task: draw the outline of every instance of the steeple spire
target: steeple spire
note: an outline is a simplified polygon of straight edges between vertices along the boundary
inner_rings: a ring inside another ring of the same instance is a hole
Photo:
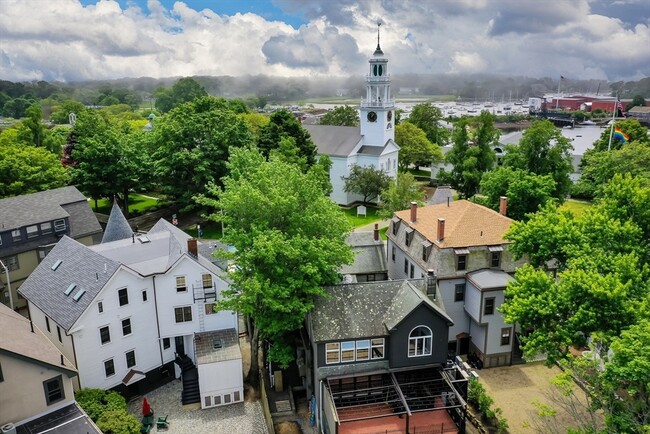
[[[377,23],[378,28],[377,35],[377,46],[375,52],[372,54],[377,55],[382,55],[384,54],[380,46],[380,29],[381,23],[379,20]]]

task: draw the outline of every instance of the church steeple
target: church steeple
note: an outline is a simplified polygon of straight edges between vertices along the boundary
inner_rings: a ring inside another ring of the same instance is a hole
[[[394,140],[394,114],[395,104],[390,92],[391,79],[388,70],[388,60],[385,56],[380,44],[380,22],[377,22],[377,47],[369,61],[369,72],[366,77],[366,96],[362,100],[360,105],[361,117],[361,132],[368,146],[384,146],[388,140]]]
[[[381,50],[380,43],[380,30],[381,22],[378,22],[377,25],[378,26],[377,31],[377,46],[375,51],[373,54],[376,56],[380,55],[384,55],[383,51]]]

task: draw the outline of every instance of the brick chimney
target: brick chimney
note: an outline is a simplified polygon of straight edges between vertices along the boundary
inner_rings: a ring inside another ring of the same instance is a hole
[[[194,256],[194,257],[198,257],[198,244],[197,239],[193,238],[191,238],[187,240],[188,246],[188,252]]]
[[[438,217],[437,234],[437,240],[440,241],[444,240],[445,232],[445,219],[441,217],[439,219]]]
[[[500,211],[499,209],[500,214],[506,216],[507,210],[507,197],[505,196],[501,196],[500,199]]]
[[[411,201],[411,206],[410,211],[411,209],[410,217],[410,221],[413,223],[415,223],[417,219],[417,202],[413,201],[412,203]]]
[[[377,242],[380,240],[379,233],[378,223],[375,223],[374,228],[373,234],[374,238],[374,241]]]

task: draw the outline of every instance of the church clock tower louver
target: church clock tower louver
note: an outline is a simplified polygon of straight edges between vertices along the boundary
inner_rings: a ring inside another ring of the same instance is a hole
[[[377,38],[377,46],[369,63],[369,72],[366,77],[366,97],[362,99],[360,106],[360,133],[364,136],[366,146],[384,146],[388,140],[394,140],[394,129],[395,101],[391,98],[390,85],[390,75],[388,67],[388,60],[385,56],[380,46],[380,36],[378,23]]]

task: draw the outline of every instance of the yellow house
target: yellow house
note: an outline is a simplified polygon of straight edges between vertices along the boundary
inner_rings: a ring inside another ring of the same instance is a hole
[[[18,288],[37,266],[64,234],[86,245],[92,245],[101,241],[102,231],[100,224],[91,209],[85,196],[75,186],[70,186],[26,195],[0,199],[0,301],[14,310],[26,312],[27,306],[26,300],[17,293]]]

